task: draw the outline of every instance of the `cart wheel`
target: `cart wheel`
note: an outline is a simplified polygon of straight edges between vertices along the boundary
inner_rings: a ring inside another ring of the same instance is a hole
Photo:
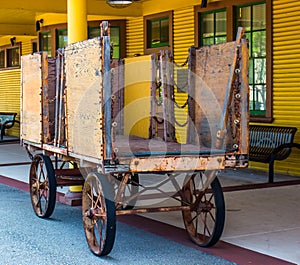
[[[186,177],[185,184],[182,191],[182,205],[187,205],[191,206],[189,210],[183,210],[182,213],[185,226],[190,237],[193,242],[202,247],[208,247],[217,243],[221,236],[223,231],[225,220],[225,204],[222,189],[217,176],[211,184],[211,190],[210,188],[200,193],[200,192],[206,179],[204,172],[200,172]]]
[[[116,208],[126,210],[133,209],[136,203],[137,199],[137,197],[130,198],[139,192],[139,177],[137,173],[133,173],[135,174],[131,174],[126,184],[125,189],[121,197],[121,202],[115,202],[118,203],[118,207]],[[112,174],[115,180],[114,181],[115,183],[114,188],[115,194],[117,193],[122,179],[126,173],[123,173],[119,174]]]
[[[89,173],[84,184],[82,196],[82,210],[84,229],[87,242],[91,251],[98,256],[104,256],[109,254],[113,247],[116,229],[116,213],[115,204],[113,200],[113,193],[111,185],[108,180],[107,176],[96,173]]]
[[[29,181],[30,189],[30,194],[32,205],[36,215],[41,218],[46,218],[50,217],[53,212],[55,207],[56,197],[56,183],[55,172],[51,161],[49,157],[42,154],[35,155],[31,164],[30,171]]]

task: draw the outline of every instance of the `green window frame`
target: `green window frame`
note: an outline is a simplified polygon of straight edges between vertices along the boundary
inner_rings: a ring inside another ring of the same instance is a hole
[[[253,116],[265,116],[266,112],[267,91],[266,89],[267,85],[266,54],[267,47],[266,44],[266,2],[262,2],[239,6],[236,7],[236,25],[244,27],[246,38],[249,44],[249,76],[250,98],[250,114]]]
[[[168,50],[173,52],[173,11],[168,11],[164,12],[150,15],[144,16],[144,54],[155,54],[162,50]]]
[[[226,13],[226,9],[222,9],[218,10],[214,10],[205,12],[199,14],[199,23],[200,35],[199,33],[200,41],[199,39],[200,46],[204,46],[223,43],[227,41],[227,34],[226,30],[227,24]]]

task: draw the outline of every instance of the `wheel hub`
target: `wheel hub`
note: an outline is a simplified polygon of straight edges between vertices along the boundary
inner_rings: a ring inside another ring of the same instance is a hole
[[[85,212],[86,217],[88,217],[90,219],[100,218],[103,217],[101,218],[105,217],[105,213],[102,208],[91,208]]]
[[[206,213],[211,211],[213,207],[212,203],[208,201],[203,201],[205,202],[200,202],[197,207],[197,211],[198,213],[203,212],[205,212]]]

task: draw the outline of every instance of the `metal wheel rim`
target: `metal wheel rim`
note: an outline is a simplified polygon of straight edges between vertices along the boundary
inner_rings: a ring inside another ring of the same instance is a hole
[[[215,195],[210,188],[204,192],[201,196],[201,200],[196,209],[186,210],[182,211],[184,223],[188,233],[192,241],[201,246],[208,246],[212,245],[212,240],[215,241],[214,237],[217,225],[217,211],[215,201]],[[204,182],[203,178],[204,174],[202,173],[193,174],[189,179],[184,186],[183,191],[183,205],[188,205],[192,206],[196,199],[196,196],[199,196],[199,190]],[[200,176],[199,180],[197,180],[197,176]]]
[[[30,195],[33,208],[37,216],[42,217],[48,217],[54,210],[49,208],[54,208],[52,200],[55,195],[50,193],[53,192],[53,188],[50,187],[50,182],[49,178],[49,174],[54,174],[54,171],[49,173],[49,168],[47,169],[46,163],[42,155],[36,155],[33,160],[31,164],[30,171],[30,178],[29,182],[30,186]]]
[[[85,182],[82,195],[82,205],[83,221],[86,238],[88,244],[92,252],[96,255],[101,255],[105,246],[107,226],[107,211],[105,199],[102,187],[100,182],[98,178],[93,175],[92,176],[88,176]]]

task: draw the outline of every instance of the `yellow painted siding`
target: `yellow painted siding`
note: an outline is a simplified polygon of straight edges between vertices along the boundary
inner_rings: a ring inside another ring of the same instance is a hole
[[[6,70],[0,71],[0,111],[14,112],[18,113],[16,119],[20,121],[20,79],[21,73],[20,69],[15,69],[13,70]],[[33,51],[32,50],[31,39],[35,37],[31,36],[25,36],[23,37],[17,37],[22,43],[22,55],[29,54]],[[18,124],[17,124],[12,128],[6,131],[8,135],[19,136],[20,132],[20,128]]]
[[[300,40],[298,32],[300,31],[300,27],[299,23],[300,17],[300,6],[298,0],[274,0],[273,3],[273,103],[274,125],[287,126],[293,126],[299,128],[294,141],[300,143],[300,88],[299,84],[300,80]],[[294,175],[300,175],[299,159],[300,157],[300,150],[294,149],[291,155],[287,160],[281,161],[275,164],[275,170],[278,172]],[[261,163],[252,163],[252,165],[258,168],[262,167]]]
[[[184,64],[188,56],[188,51],[191,46],[194,45],[194,38],[195,34],[194,23],[194,10],[192,6],[191,7],[180,9],[174,11],[174,33],[173,37],[174,45],[174,59],[176,64],[180,65]],[[183,124],[186,122],[187,118],[187,108],[181,109],[175,108],[175,116],[179,124]],[[184,143],[186,142],[186,127],[181,127],[176,124],[176,137],[179,142]],[[183,105],[187,99],[187,93],[177,93],[177,89],[175,87],[175,97],[176,101],[179,105]],[[173,68],[176,69],[176,66]]]
[[[136,54],[138,54],[143,55],[144,51],[144,44],[143,40],[144,36],[143,25],[143,17],[138,17],[140,18],[131,18],[127,20],[126,29],[127,34],[126,39],[127,43],[126,52],[126,57],[132,57]]]
[[[18,68],[17,70],[1,71],[0,72],[0,111],[16,112],[18,114],[16,118],[20,121],[20,71]],[[7,134],[15,136],[19,136],[19,126],[17,123],[13,128],[8,130]]]
[[[30,38],[29,40],[23,41],[22,44],[22,55],[24,55],[31,54],[32,52],[32,43]]]

